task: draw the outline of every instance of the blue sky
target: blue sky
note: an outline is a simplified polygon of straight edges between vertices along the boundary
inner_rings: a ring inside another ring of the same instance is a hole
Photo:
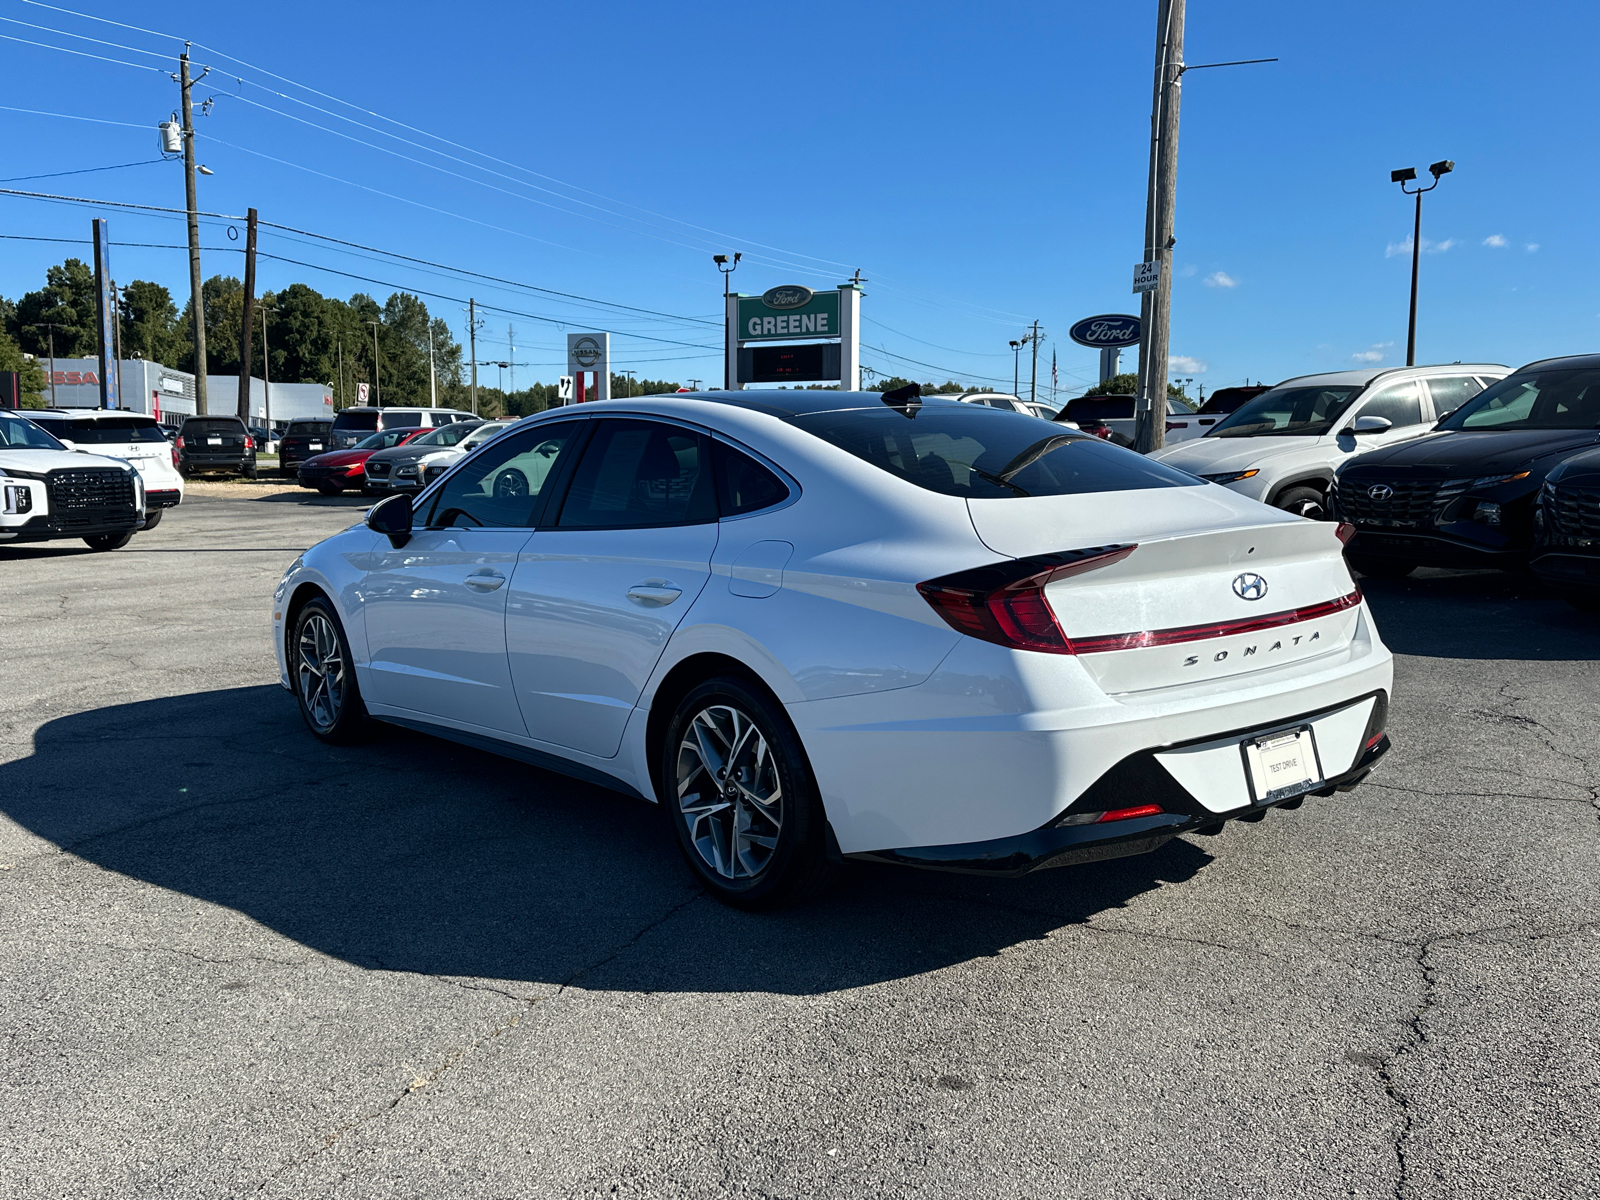
[[[1142,239],[1155,3],[633,3],[462,5],[379,3],[176,6],[65,0],[65,9],[0,0],[0,34],[121,60],[112,62],[4,40],[6,178],[155,159],[155,125],[176,106],[175,38],[193,38],[213,111],[199,119],[203,210],[239,213],[507,279],[669,315],[602,309],[264,231],[261,250],[317,268],[262,261],[263,289],[302,280],[331,295],[409,289],[477,299],[527,316],[489,311],[480,356],[507,357],[507,324],[516,325],[518,384],[559,375],[566,330],[610,328],[616,365],[652,378],[719,380],[720,286],[710,253],[743,250],[735,286],[752,293],[786,281],[833,287],[858,267],[866,278],[863,361],[885,373],[1010,383],[1009,339],[1042,321],[1041,383],[1056,351],[1063,393],[1093,380],[1098,356],[1065,338],[1077,317],[1138,309],[1129,284]],[[1453,157],[1458,167],[1425,202],[1419,361],[1522,361],[1597,349],[1593,49],[1600,13],[1593,4],[1365,3],[1287,5],[1278,0],[1190,0],[1187,62],[1279,56],[1277,64],[1190,73],[1184,82],[1172,347],[1175,371],[1209,386],[1404,359],[1411,206],[1388,180],[1389,169]],[[85,238],[91,215],[108,215],[116,242],[182,243],[182,221],[0,196],[0,234]],[[181,208],[182,171],[172,162],[0,185]],[[45,266],[88,247],[1,240],[0,295],[40,287]],[[114,274],[188,289],[181,250],[118,248]],[[224,249],[204,255],[204,273],[241,274],[241,255]],[[464,338],[465,315],[452,300],[424,297]],[[230,248],[227,221],[206,224],[203,245]],[[12,111],[21,107],[112,124]]]

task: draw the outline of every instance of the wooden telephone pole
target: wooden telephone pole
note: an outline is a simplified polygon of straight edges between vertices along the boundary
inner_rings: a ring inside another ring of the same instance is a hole
[[[1168,359],[1170,342],[1171,272],[1185,14],[1185,0],[1159,0],[1153,95],[1151,144],[1144,261],[1160,266],[1155,290],[1142,293],[1138,375],[1138,418],[1134,449],[1146,453],[1164,446]]]

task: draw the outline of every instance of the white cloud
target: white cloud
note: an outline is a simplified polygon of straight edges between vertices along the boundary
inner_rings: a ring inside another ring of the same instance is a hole
[[[1237,286],[1238,281],[1234,278],[1221,271],[1216,271],[1202,280],[1206,285],[1211,287],[1232,288]]]
[[[1194,357],[1169,355],[1169,373],[1179,375],[1188,376],[1204,374],[1208,369],[1208,364]]]
[[[1453,239],[1447,239],[1441,242],[1435,242],[1423,237],[1421,245],[1422,253],[1427,254],[1444,253],[1458,243]],[[1402,242],[1392,242],[1387,244],[1384,257],[1393,257],[1401,255],[1411,255],[1413,248],[1412,238],[1408,236]]]
[[[1534,253],[1538,251],[1540,247],[1538,243],[1528,243],[1525,250],[1529,253]]]
[[[1485,238],[1482,244],[1489,247],[1502,248],[1507,247],[1507,239],[1502,235],[1496,233]]]
[[[1352,354],[1352,360],[1359,363],[1374,364],[1382,361],[1386,356],[1386,350],[1395,344],[1391,342],[1375,343],[1369,349]]]
[[[1198,269],[1196,265],[1192,264],[1188,264],[1183,267],[1180,272],[1181,276],[1187,278],[1195,275]]]

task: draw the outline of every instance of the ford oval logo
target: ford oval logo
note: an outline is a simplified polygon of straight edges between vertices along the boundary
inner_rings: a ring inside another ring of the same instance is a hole
[[[770,289],[762,295],[762,301],[765,306],[777,310],[790,310],[804,307],[812,300],[814,293],[811,289],[802,285],[785,285]]]
[[[1368,488],[1367,493],[1368,497],[1375,501],[1387,501],[1393,497],[1393,490],[1389,485],[1377,484]]]
[[[1069,331],[1069,337],[1078,344],[1099,349],[1120,348],[1138,344],[1141,338],[1141,322],[1139,316],[1108,314],[1085,318],[1073,325]]]
[[[1266,580],[1258,574],[1246,572],[1239,575],[1232,581],[1232,587],[1235,593],[1241,598],[1248,601],[1255,601],[1264,598],[1268,590],[1268,585]]]

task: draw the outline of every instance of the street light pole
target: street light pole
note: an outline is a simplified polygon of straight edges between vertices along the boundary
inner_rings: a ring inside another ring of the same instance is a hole
[[[714,255],[713,259],[724,279],[724,324],[725,328],[724,363],[724,390],[731,390],[732,384],[729,362],[731,355],[730,339],[733,335],[731,324],[727,319],[727,309],[730,292],[729,287],[731,273],[736,270],[743,252],[735,252],[730,260],[728,255]]]
[[[366,323],[373,327],[374,345],[374,377],[376,397],[376,405],[381,408],[381,367],[379,359],[380,353],[378,335],[378,329],[380,322],[376,320],[367,320]]]
[[[1415,207],[1413,240],[1413,260],[1411,277],[1406,366],[1415,365],[1415,343],[1420,253],[1420,228],[1423,194],[1437,187],[1443,175],[1453,171],[1455,163],[1451,160],[1441,160],[1430,165],[1429,170],[1434,182],[1426,187],[1407,189],[1406,183],[1416,180],[1417,174],[1413,167],[1391,171],[1391,182],[1398,183],[1403,193],[1415,196]]]
[[[1009,343],[1014,352],[1014,383],[1012,395],[1017,395],[1019,384],[1019,357],[1020,349],[1024,342],[1023,340],[1011,340]]]
[[[434,337],[430,320],[429,329],[430,397],[430,407],[437,407]]]

